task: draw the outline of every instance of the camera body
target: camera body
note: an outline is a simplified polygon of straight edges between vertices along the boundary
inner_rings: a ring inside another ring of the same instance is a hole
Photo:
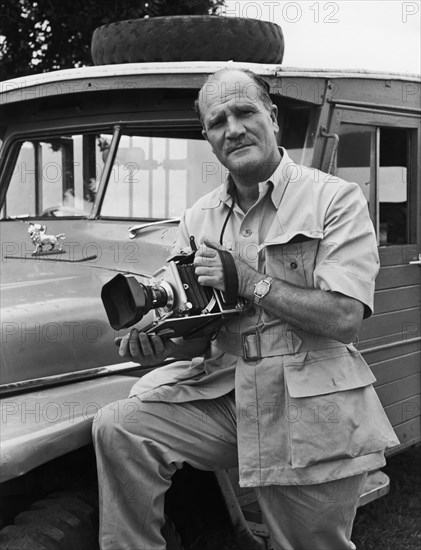
[[[201,286],[198,282],[193,263],[195,252],[178,254],[168,259],[166,265],[156,272],[147,284],[141,283],[134,276],[119,274],[103,286],[101,296],[110,324],[116,330],[127,328],[139,322],[145,314],[152,310],[155,318],[150,325],[145,328],[144,332],[153,332],[158,334],[166,329],[171,329],[171,336],[196,337],[214,332],[217,328],[242,312],[247,308],[248,302],[240,297],[228,302],[225,293],[210,287]]]

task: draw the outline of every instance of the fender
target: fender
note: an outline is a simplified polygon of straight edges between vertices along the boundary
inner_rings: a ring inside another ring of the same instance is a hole
[[[1,478],[2,482],[18,477],[51,460],[90,443],[91,439],[91,426],[96,416],[101,414],[100,409],[107,404],[127,397],[134,380],[133,376],[114,375],[96,379],[83,381],[16,396],[6,397],[0,400],[2,443],[1,465],[2,471]],[[116,406],[116,414],[120,413]]]

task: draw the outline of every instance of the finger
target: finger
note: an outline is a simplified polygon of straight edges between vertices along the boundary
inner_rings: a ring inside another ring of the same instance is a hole
[[[131,356],[135,359],[140,361],[143,357],[143,355],[139,340],[140,338],[140,334],[137,329],[131,329],[129,334],[128,345],[129,352]]]
[[[163,355],[164,351],[164,345],[162,339],[158,336],[153,334],[150,338],[151,345],[152,349],[153,347],[154,355],[158,358]]]
[[[129,341],[130,333],[126,335],[121,339],[119,351],[119,355],[122,357],[126,357],[131,359],[129,347]]]
[[[198,283],[203,286],[208,287],[216,288],[222,290],[222,284],[220,280],[216,277],[206,276],[199,276],[198,279]]]
[[[149,335],[143,332],[140,332],[138,337],[138,341],[140,345],[141,348],[141,352],[144,357],[148,359],[153,358],[154,354],[154,350],[151,344],[150,337]]]
[[[114,344],[119,347],[121,342],[122,342],[123,338],[124,337],[116,337],[114,340]]]
[[[221,266],[221,262],[219,256],[215,252],[215,256],[198,256],[194,259],[194,263],[193,261],[195,267],[201,266],[206,267],[219,267]]]
[[[214,250],[223,249],[223,247],[219,244],[215,242],[210,241],[206,239],[203,242],[204,245],[209,248]]]
[[[211,267],[207,267],[203,266],[199,265],[201,266],[195,266],[195,272],[196,276],[214,276],[216,275],[216,271],[215,269]]]
[[[213,248],[208,246],[209,245],[202,244],[196,253],[195,257],[200,256],[210,257],[214,257],[217,255],[217,251]]]

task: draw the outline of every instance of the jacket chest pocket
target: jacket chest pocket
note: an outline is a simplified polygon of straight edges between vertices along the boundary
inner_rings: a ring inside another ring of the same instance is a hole
[[[267,243],[264,249],[264,256],[265,270],[268,275],[278,278],[299,286],[312,288],[314,286],[313,281],[313,274],[318,247],[320,239],[308,238],[302,235],[298,235],[286,243]]]

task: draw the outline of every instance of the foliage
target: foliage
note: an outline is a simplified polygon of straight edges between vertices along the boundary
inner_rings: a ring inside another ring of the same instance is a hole
[[[9,0],[0,0],[0,80],[37,73],[92,64],[90,52],[90,43],[93,30],[99,26],[120,20],[167,15],[185,15],[189,14],[202,15],[210,13],[214,15],[225,2],[224,0],[63,0]]]

